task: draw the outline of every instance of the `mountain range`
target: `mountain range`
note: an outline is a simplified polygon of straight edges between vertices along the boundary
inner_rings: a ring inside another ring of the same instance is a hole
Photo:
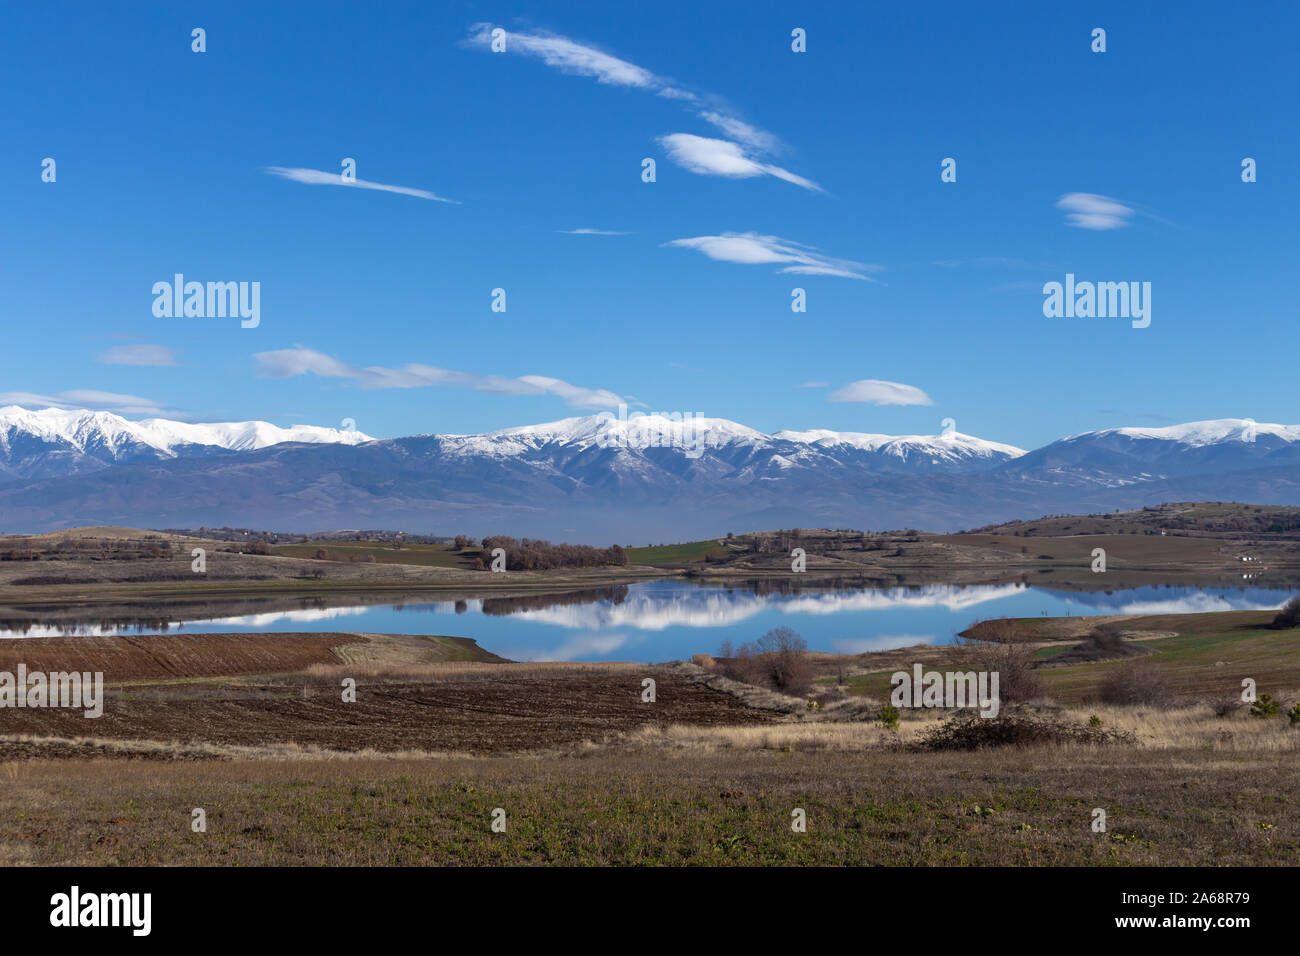
[[[1300,427],[1228,419],[1157,428],[1114,428],[1070,436],[1031,451],[951,431],[937,436],[899,436],[819,430],[764,433],[727,420],[593,415],[475,435],[426,435],[377,440],[354,430],[300,426],[284,429],[262,422],[195,425],[156,419],[135,423],[106,412],[19,409],[0,408],[0,530],[41,531],[95,523],[149,527],[256,526],[291,532],[343,527],[388,527],[423,533],[512,534],[609,544],[684,539],[761,528],[800,526],[950,530],[1051,513],[1097,512],[1177,500],[1231,500],[1265,504],[1300,504]]]
[[[54,478],[91,472],[120,464],[254,450],[286,442],[360,444],[374,439],[357,431],[311,426],[280,427],[261,421],[230,423],[192,424],[157,418],[134,422],[108,412],[51,408],[31,411],[14,405],[0,407],[0,478]]]

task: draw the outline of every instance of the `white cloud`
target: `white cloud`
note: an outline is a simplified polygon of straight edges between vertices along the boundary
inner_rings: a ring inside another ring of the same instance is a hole
[[[1092,193],[1071,193],[1062,195],[1055,205],[1067,211],[1066,219],[1067,225],[1092,230],[1108,230],[1126,227],[1134,211],[1131,207],[1127,206],[1112,198]]]
[[[734,178],[751,178],[763,175],[770,175],[812,191],[822,191],[817,184],[780,167],[760,162],[747,154],[742,147],[731,141],[702,137],[684,133],[674,133],[660,137],[659,141],[674,162],[692,172],[704,175],[715,175]]]
[[[835,402],[864,402],[880,406],[887,405],[934,405],[932,399],[922,390],[910,385],[878,380],[859,380],[837,390],[830,395],[829,400]]]
[[[314,185],[332,185],[389,192],[458,205],[457,201],[438,196],[431,192],[417,188],[377,183],[360,179],[344,180],[339,172],[329,172],[305,168],[291,168],[273,166],[265,168],[265,172],[305,184]]]
[[[829,383],[822,381],[809,381],[798,385],[799,388],[824,388],[829,387]]]
[[[880,270],[879,266],[826,257],[817,252],[814,248],[775,237],[749,232],[696,237],[673,240],[664,245],[695,249],[714,260],[743,264],[779,264],[784,266],[778,272],[785,273],[834,276],[872,281],[866,273]]]
[[[155,366],[160,367],[177,365],[173,349],[160,345],[138,344],[132,345],[115,346],[97,357],[96,361],[105,364],[139,366]]]
[[[881,635],[877,637],[832,639],[831,644],[833,650],[842,654],[861,654],[879,651],[898,649],[920,645],[929,645],[937,642],[937,635]]]
[[[821,191],[816,184],[780,167],[759,162],[748,151],[764,154],[779,152],[783,146],[776,136],[745,121],[724,105],[719,97],[692,92],[651,71],[590,46],[556,34],[505,31],[505,53],[534,57],[564,73],[594,78],[599,83],[641,90],[687,104],[698,117],[726,134],[730,140],[718,140],[678,133],[660,139],[676,162],[696,174],[748,178],[759,175],[771,175],[810,190]],[[491,50],[493,24],[480,22],[472,27],[467,42],[472,46]],[[724,154],[729,150],[739,154],[749,172],[736,172],[743,164]],[[672,142],[678,138],[699,142]]]
[[[576,235],[615,236],[623,236],[628,235],[631,233],[620,231],[615,231],[590,228],[578,228],[570,230],[556,230],[561,234]]]
[[[505,39],[505,51],[539,58],[547,65],[569,74],[591,77],[604,84],[636,88],[667,95],[673,98],[694,98],[691,94],[675,89],[670,82],[643,68],[594,48],[556,34],[511,32],[507,31]],[[494,25],[480,22],[471,28],[469,42],[490,49]]]
[[[460,372],[414,363],[396,369],[374,366],[362,368],[349,365],[330,356],[301,346],[295,348],[257,353],[253,356],[259,364],[259,373],[265,377],[282,378],[306,374],[351,380],[368,389],[414,388],[446,385],[499,394],[522,395],[555,395],[573,408],[614,408],[626,401],[617,394],[603,389],[589,389],[546,376],[532,375],[509,377]]]
[[[700,111],[699,116],[719,129],[734,140],[738,140],[755,149],[769,153],[778,151],[781,147],[780,141],[773,135],[755,127],[731,115],[711,110]]]
[[[0,392],[0,404],[11,404],[27,407],[71,409],[92,409],[125,414],[174,415],[175,412],[150,399],[130,395],[94,390],[81,389],[65,391],[50,395],[22,392]]]
[[[533,648],[511,651],[511,657],[516,660],[525,661],[560,661],[587,660],[593,657],[603,657],[614,653],[628,643],[628,636],[620,634],[578,634],[569,637],[557,647],[548,650]]]

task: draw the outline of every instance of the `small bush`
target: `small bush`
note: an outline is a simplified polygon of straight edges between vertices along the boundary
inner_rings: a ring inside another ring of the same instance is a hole
[[[718,662],[724,675],[734,680],[768,688],[792,696],[804,696],[812,686],[813,674],[807,655],[807,642],[789,627],[778,627],[766,633],[756,642],[743,644],[729,657]]]
[[[1212,705],[1215,716],[1219,718],[1224,718],[1229,717],[1237,713],[1242,707],[1242,701],[1236,696],[1230,696],[1216,702]]]
[[[1172,697],[1162,671],[1149,660],[1139,660],[1113,669],[1102,682],[1099,693],[1103,702],[1115,705],[1135,705],[1162,706],[1169,704]]]
[[[1295,725],[1300,724],[1300,702],[1297,702],[1287,713],[1291,725]]]
[[[1271,622],[1271,627],[1279,629],[1295,628],[1300,625],[1300,594],[1289,599]]]
[[[1264,693],[1251,705],[1251,716],[1262,719],[1269,719],[1277,716],[1280,711],[1280,706],[1278,701],[1274,700],[1270,694]]]
[[[924,735],[919,745],[920,749],[929,751],[958,750],[967,751],[1009,746],[1022,747],[1045,744],[1071,744],[1098,745],[1119,743],[1137,744],[1136,736],[1131,733],[1103,730],[1096,726],[1072,723],[1055,716],[1046,716],[1028,711],[1004,710],[997,717],[985,718],[972,711],[963,711],[953,715]]]
[[[818,710],[829,704],[837,702],[843,699],[848,695],[836,688],[830,688],[813,694],[810,699],[818,705]]]
[[[1024,703],[1042,696],[1042,681],[1037,666],[1036,653],[1029,636],[1020,622],[1005,619],[980,622],[959,637],[959,643],[954,653],[954,663],[959,670],[999,674],[999,699],[1005,703]]]
[[[878,720],[887,728],[893,730],[897,730],[899,726],[900,712],[898,708],[891,703],[886,703],[880,710],[878,714]]]

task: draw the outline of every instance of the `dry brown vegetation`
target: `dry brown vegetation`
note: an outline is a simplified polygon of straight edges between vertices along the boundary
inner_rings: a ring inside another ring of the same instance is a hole
[[[1158,615],[1061,638],[1055,621],[986,622],[971,646],[908,648],[840,658],[773,638],[762,653],[796,653],[818,680],[855,693],[810,700],[713,672],[728,660],[701,655],[696,664],[526,664],[471,659],[483,654],[471,641],[378,634],[73,639],[0,643],[0,670],[21,658],[29,667],[102,669],[112,683],[102,718],[57,710],[0,710],[0,864],[928,864],[928,865],[1300,865],[1300,727],[1222,703],[1242,667],[1287,708],[1300,697],[1293,633],[1268,629],[1270,614]],[[877,719],[885,696],[874,680],[912,665],[1005,668],[1004,712],[992,719],[905,707],[896,730]],[[1094,650],[1081,663],[1029,669],[1044,678],[1037,701],[1011,706],[1015,668],[1083,639]],[[1128,691],[1106,695],[1107,679],[1145,664],[1178,693],[1159,701]],[[1129,661],[1107,656],[1150,633],[1160,651]],[[207,811],[208,832],[190,830],[190,810]],[[489,829],[492,808],[510,818],[506,834]],[[793,834],[789,814],[803,808],[808,833]],[[1108,812],[1108,830],[1091,830],[1094,808]],[[343,678],[357,681],[357,702],[345,704]],[[656,681],[653,703],[641,699],[645,677]]]
[[[834,865],[1293,865],[1300,862],[1300,767],[1294,752],[1058,746],[919,754],[896,748],[663,748],[659,735],[675,740],[671,726],[622,747],[525,758],[304,757],[255,761],[245,758],[177,764],[158,761],[42,760],[0,765],[0,863],[271,865],[587,864]],[[797,806],[807,813],[808,832],[791,833],[790,813]],[[499,806],[507,812],[507,833],[490,832],[491,811]],[[718,728],[709,734],[782,733],[779,728]],[[191,809],[206,809],[207,833],[191,832]],[[1092,831],[1093,808],[1107,810],[1107,831]]]

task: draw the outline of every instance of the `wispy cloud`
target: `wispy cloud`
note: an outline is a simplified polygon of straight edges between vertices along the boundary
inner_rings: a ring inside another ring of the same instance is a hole
[[[836,390],[829,396],[829,400],[835,402],[864,402],[879,406],[892,405],[902,406],[921,405],[928,406],[934,404],[931,398],[922,390],[914,386],[881,380],[860,380]]]
[[[96,390],[80,389],[63,391],[52,395],[46,395],[16,391],[0,393],[0,404],[11,404],[26,407],[101,410],[124,414],[175,415],[174,411],[153,400],[136,396]]]
[[[682,133],[673,133],[659,138],[659,142],[674,162],[692,172],[734,178],[751,178],[764,175],[770,175],[812,191],[821,191],[821,187],[807,179],[775,165],[764,163],[747,154],[743,148],[734,142]]]
[[[114,346],[97,357],[96,361],[103,364],[137,366],[154,366],[158,367],[173,366],[177,364],[173,350],[165,346],[145,344]]]
[[[816,388],[828,388],[830,383],[822,381],[810,381],[808,382],[801,383],[796,387],[801,388],[807,388],[811,389]]]
[[[368,389],[414,388],[434,386],[452,386],[499,394],[520,395],[554,395],[576,408],[613,408],[626,401],[617,394],[603,389],[591,389],[573,385],[556,378],[538,375],[510,377],[460,372],[414,363],[394,369],[376,366],[357,367],[297,344],[294,348],[257,353],[253,356],[259,366],[259,375],[272,378],[284,378],[306,374],[351,380]]]
[[[677,133],[659,138],[672,160],[695,174],[742,178],[771,175],[815,192],[822,188],[807,179],[757,158],[762,155],[779,152],[784,146],[776,136],[740,118],[719,96],[691,91],[672,80],[592,46],[554,33],[505,31],[505,53],[533,57],[564,73],[594,78],[598,83],[640,90],[684,103],[697,117],[727,135],[728,141]],[[466,42],[475,48],[491,49],[493,24],[480,22],[472,27]]]
[[[329,172],[306,168],[291,168],[271,166],[265,168],[265,172],[301,183],[312,185],[330,185],[389,192],[421,198],[444,203],[459,204],[458,201],[438,196],[426,190],[416,188],[372,182],[360,179],[344,180],[339,172]]]
[[[557,34],[539,32],[531,33],[507,31],[505,52],[539,58],[547,65],[569,74],[591,77],[604,84],[636,88],[675,98],[694,98],[691,94],[675,88],[671,82],[641,67],[592,47]],[[493,29],[497,29],[492,23],[478,23],[473,26],[468,39],[471,44],[491,49]]]
[[[698,115],[730,137],[765,153],[778,152],[783,146],[777,137],[734,116],[712,110],[702,110]]]
[[[1060,197],[1055,206],[1067,211],[1066,222],[1070,226],[1092,230],[1109,230],[1126,227],[1135,210],[1113,198],[1091,193],[1069,193]]]
[[[868,273],[880,270],[880,266],[827,257],[817,252],[815,248],[775,237],[749,232],[696,237],[673,240],[664,245],[694,249],[715,260],[743,264],[779,264],[783,266],[778,272],[785,273],[834,276],[872,281]]]
[[[559,234],[574,235],[617,236],[625,236],[631,234],[627,232],[597,229],[591,228],[578,228],[569,230],[557,230]]]

